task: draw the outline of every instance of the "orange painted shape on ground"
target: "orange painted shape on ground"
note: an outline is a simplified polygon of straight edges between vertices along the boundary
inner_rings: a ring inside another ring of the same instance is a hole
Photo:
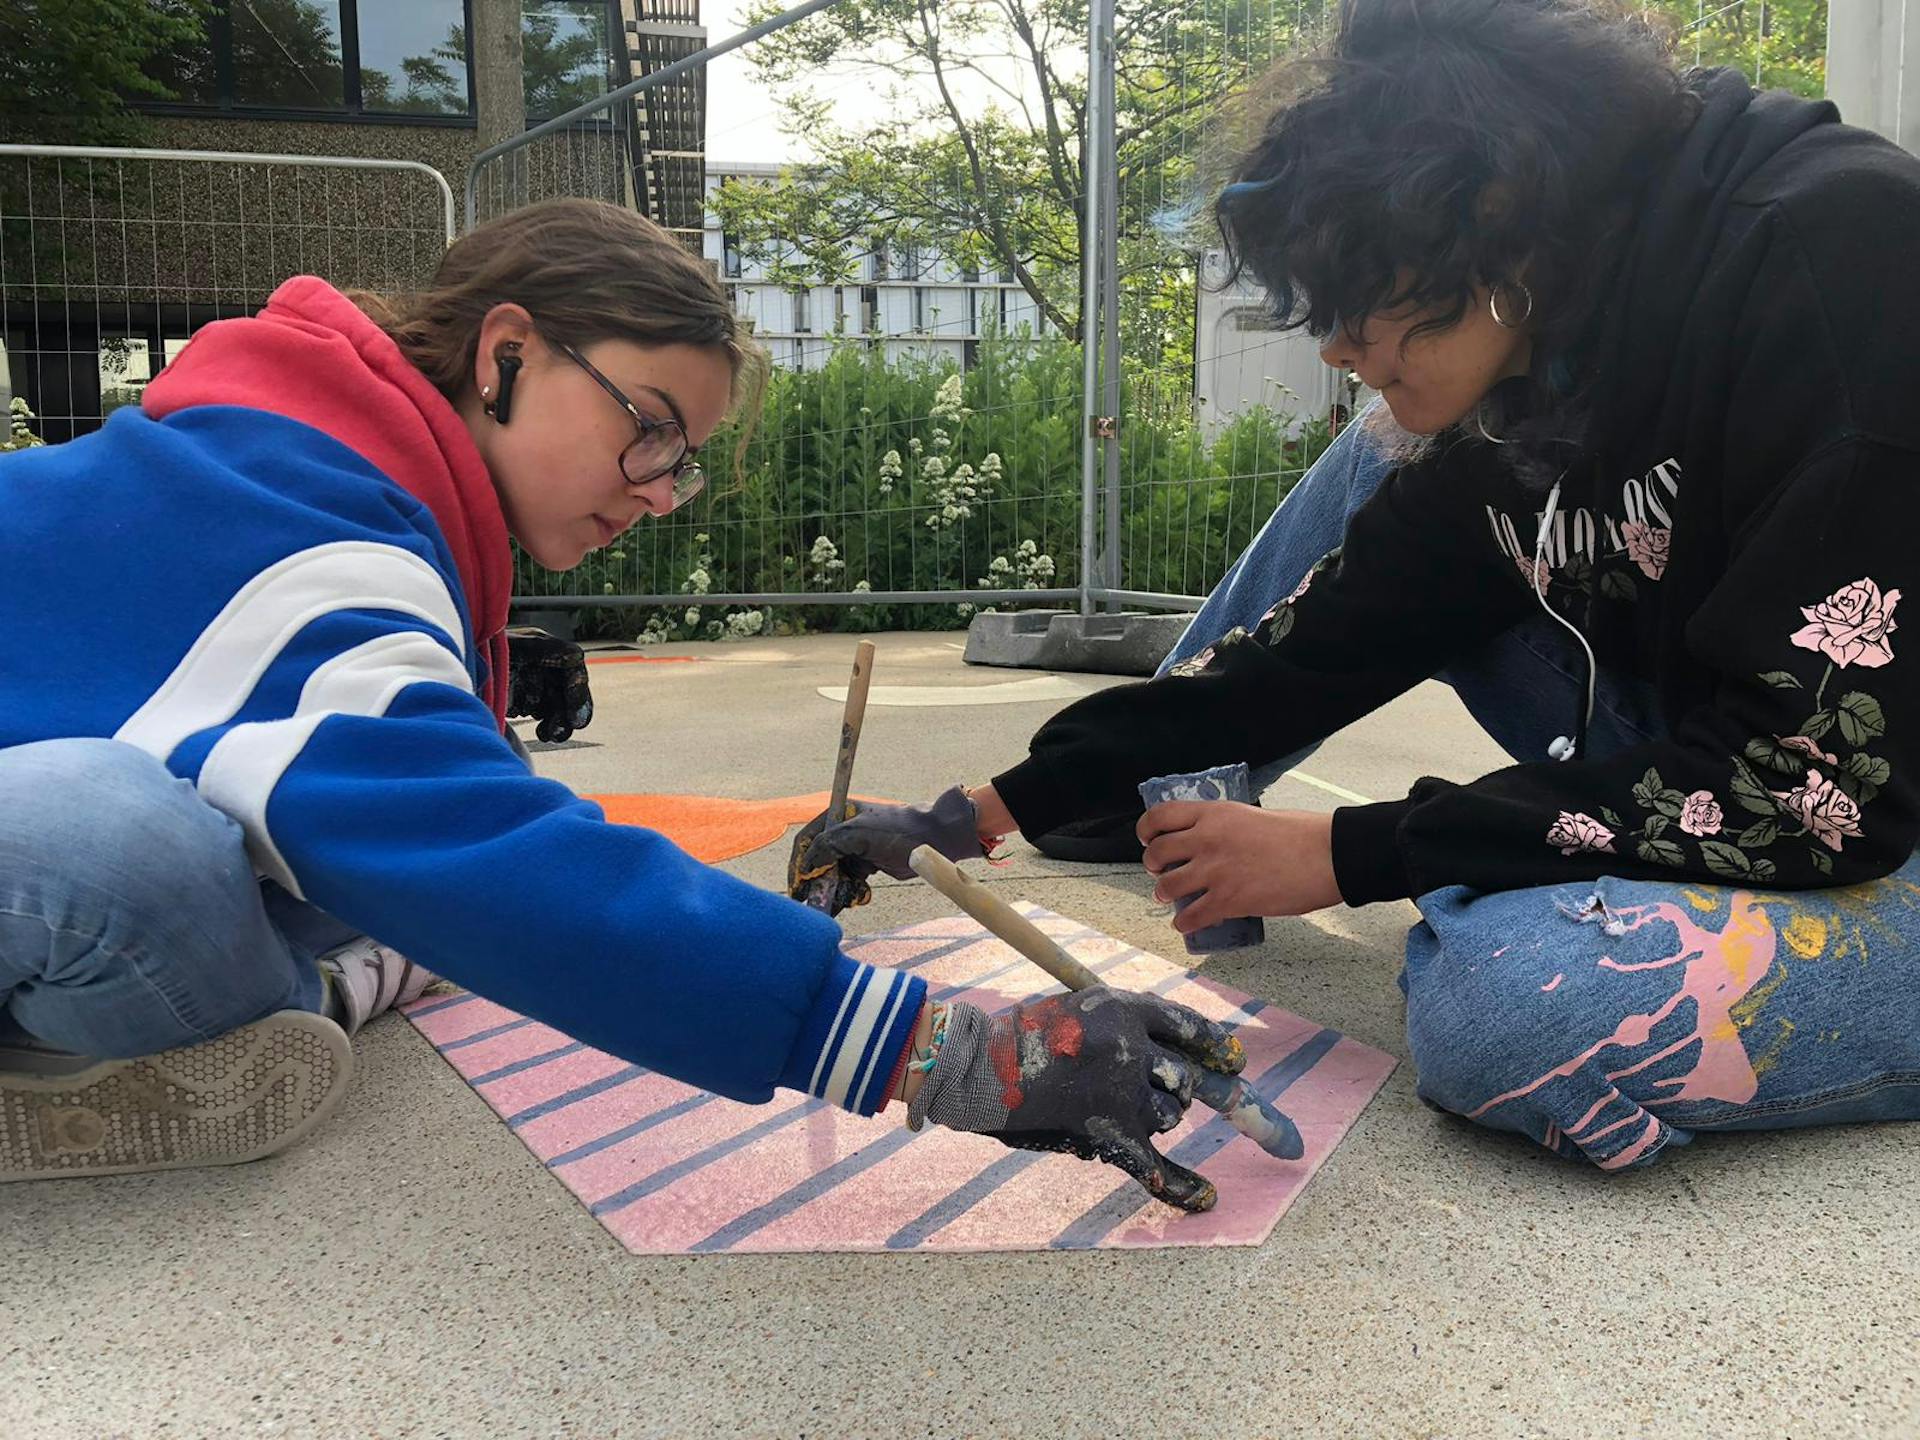
[[[826,790],[765,800],[747,800],[691,795],[647,794],[585,795],[603,808],[609,821],[642,826],[663,833],[700,861],[714,863],[743,855],[779,840],[791,826],[807,822],[824,809],[830,796]]]

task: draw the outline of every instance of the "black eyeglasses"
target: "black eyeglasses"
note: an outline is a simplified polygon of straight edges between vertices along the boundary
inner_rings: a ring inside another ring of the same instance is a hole
[[[677,510],[701,492],[707,479],[678,417],[656,421],[645,416],[624,392],[571,345],[556,342],[556,348],[577,364],[623,407],[640,433],[622,452],[619,466],[628,485],[640,487],[668,475],[672,478],[671,509]]]

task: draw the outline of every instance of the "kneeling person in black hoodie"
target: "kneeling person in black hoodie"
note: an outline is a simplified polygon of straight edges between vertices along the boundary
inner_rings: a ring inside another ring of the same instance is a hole
[[[1174,921],[1186,933],[1229,918],[1412,898],[1420,909],[1402,980],[1423,1098],[1612,1170],[1643,1164],[1698,1131],[1920,1116],[1920,1001],[1901,977],[1920,938],[1920,656],[1907,656],[1895,610],[1920,573],[1920,161],[1814,102],[1753,90],[1737,72],[1678,70],[1661,36],[1621,9],[1548,0],[1355,0],[1320,63],[1269,118],[1216,209],[1235,266],[1267,286],[1282,324],[1309,328],[1329,365],[1355,372],[1382,400],[1331,447],[1215,593],[1158,678],[1088,696],[1043,725],[1020,766],[922,807],[881,807],[819,830],[806,864],[847,856],[898,876],[914,843],[962,856],[1015,829],[1056,854],[1142,853],[1161,900],[1198,896]],[[1466,785],[1424,778],[1404,798],[1317,814],[1227,804],[1138,806],[1140,779],[1246,760],[1266,780],[1341,727],[1434,675],[1448,681],[1516,763]]]

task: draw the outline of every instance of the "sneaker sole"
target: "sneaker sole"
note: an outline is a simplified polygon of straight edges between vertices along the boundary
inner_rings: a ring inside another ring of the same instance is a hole
[[[0,1182],[133,1173],[248,1162],[277,1153],[297,1143],[332,1114],[345,1095],[352,1068],[351,1044],[341,1028],[321,1015],[287,1010],[213,1040],[138,1059],[103,1061],[66,1076],[0,1071]]]

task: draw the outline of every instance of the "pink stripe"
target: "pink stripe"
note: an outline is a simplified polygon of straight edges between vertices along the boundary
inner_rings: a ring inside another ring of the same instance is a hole
[[[1566,1133],[1576,1137],[1588,1125],[1593,1122],[1602,1111],[1615,1100],[1621,1098],[1617,1089],[1609,1087],[1608,1092],[1589,1109],[1573,1126],[1569,1127]]]
[[[1630,1165],[1649,1150],[1660,1138],[1663,1124],[1655,1117],[1648,1114],[1646,1127],[1641,1136],[1628,1147],[1615,1156],[1599,1161],[1600,1168],[1611,1171]]]
[[[586,1049],[488,1084],[483,1094],[488,1104],[504,1118],[534,1105],[556,1097],[625,1068],[627,1063],[602,1052]]]
[[[541,1160],[548,1160],[612,1133],[648,1115],[689,1097],[692,1093],[687,1086],[652,1072],[644,1072],[625,1082],[523,1124],[516,1133]]]
[[[1180,1244],[1256,1244],[1261,1243],[1362,1112],[1353,1102],[1354,1095],[1372,1096],[1393,1068],[1393,1059],[1344,1037],[1301,1079],[1280,1096],[1279,1106],[1298,1124],[1306,1149],[1299,1161],[1281,1161],[1260,1151],[1251,1141],[1237,1137],[1203,1165],[1203,1172],[1230,1201],[1203,1215],[1183,1216],[1163,1204],[1152,1205],[1112,1233],[1105,1243],[1125,1248],[1164,1244],[1177,1228]],[[1263,1040],[1249,1045],[1249,1070],[1271,1067],[1294,1047],[1291,1043],[1272,1044]]]
[[[416,1018],[409,1017],[424,1036],[438,1048],[447,1043],[519,1018],[516,1013],[481,997],[476,996],[466,1002]]]

